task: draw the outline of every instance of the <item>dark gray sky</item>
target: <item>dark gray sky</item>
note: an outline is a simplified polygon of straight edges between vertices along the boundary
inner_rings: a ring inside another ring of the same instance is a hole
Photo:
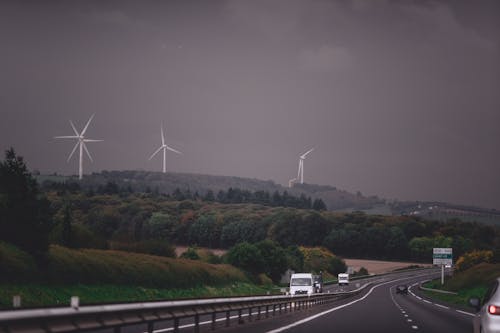
[[[70,118],[81,129],[92,113],[97,113],[86,135],[105,142],[88,144],[95,162],[84,161],[84,171],[136,169],[161,170],[161,158],[147,159],[160,143],[160,122],[164,123],[168,143],[185,154],[167,154],[167,170],[174,171],[271,179],[284,185],[297,174],[298,156],[311,147],[316,147],[305,162],[305,182],[334,185],[340,188],[393,199],[436,200],[500,208],[500,1],[337,1],[315,0],[143,1],[64,1],[0,1],[0,150],[13,146],[28,161],[30,167],[44,172],[76,174],[78,158],[65,163],[74,143],[51,138],[57,135],[71,135]]]

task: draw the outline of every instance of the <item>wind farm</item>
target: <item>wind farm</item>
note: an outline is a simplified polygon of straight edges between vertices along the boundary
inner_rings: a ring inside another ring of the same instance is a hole
[[[84,136],[95,114],[92,114],[82,131],[79,133],[74,124],[71,120],[69,122],[75,134],[71,136],[57,136],[53,138],[58,139],[77,139],[77,142],[74,147],[67,159],[68,163],[77,149],[79,149],[79,171],[78,173],[80,181],[83,177],[83,149],[86,153],[91,162],[94,162],[87,147],[85,143],[94,142],[100,142],[104,140],[86,139]]]

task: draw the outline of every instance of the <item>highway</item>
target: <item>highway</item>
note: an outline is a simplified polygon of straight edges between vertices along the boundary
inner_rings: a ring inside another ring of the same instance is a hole
[[[402,278],[373,285],[364,292],[355,297],[312,309],[243,325],[238,325],[220,330],[222,332],[253,332],[274,333],[285,332],[289,333],[316,332],[385,332],[424,332],[428,333],[441,332],[472,332],[472,315],[466,311],[462,312],[433,302],[419,296],[416,290],[416,283],[429,279],[429,275],[417,277]],[[395,287],[399,284],[406,284],[411,287],[408,295],[395,294]]]
[[[304,297],[275,296],[269,297],[253,297],[230,299],[210,299],[129,304],[106,305],[94,307],[90,306],[78,309],[64,308],[3,312],[4,319],[22,318],[17,328],[6,331],[69,332],[80,330],[97,333],[162,333],[174,331],[174,323],[179,332],[212,332],[212,324],[217,332],[238,333],[260,332],[264,333],[335,332],[472,332],[472,315],[468,309],[458,310],[422,297],[418,286],[422,281],[437,277],[441,274],[438,270],[433,269],[392,273],[380,276],[375,276],[351,282],[350,286],[342,287],[332,285],[325,287],[325,293]],[[395,294],[395,287],[401,284],[409,286],[407,295]],[[28,327],[24,321],[27,317],[30,321]],[[195,327],[194,322],[199,323],[198,331]]]

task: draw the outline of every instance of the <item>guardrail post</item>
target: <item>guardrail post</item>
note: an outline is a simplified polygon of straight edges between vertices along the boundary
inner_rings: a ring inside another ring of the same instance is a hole
[[[242,318],[242,309],[239,309],[238,312],[238,324],[243,324],[244,322]]]
[[[216,312],[213,312],[212,315],[211,329],[214,330],[215,330],[216,326]]]
[[[195,328],[195,333],[199,333],[199,314],[196,314],[194,320],[195,318],[195,324],[194,322]]]
[[[173,330],[174,333],[178,333],[179,331],[179,318],[175,317],[174,319]]]
[[[148,329],[148,333],[153,333],[154,329],[154,322],[148,322],[147,326],[148,325],[147,331]]]
[[[252,307],[249,307],[248,312],[248,320],[251,321],[252,321]]]
[[[268,318],[269,316],[269,305],[266,305],[266,313],[265,317]]]
[[[13,306],[13,308],[20,308],[21,306],[21,297],[20,295],[16,295],[15,296],[14,295],[12,300]]]
[[[261,307],[259,304],[258,309],[257,319],[260,320],[261,318]]]
[[[229,327],[230,325],[230,311],[228,311],[230,310],[226,311],[226,327]]]
[[[273,310],[272,315],[275,316],[276,308],[276,304],[273,304]]]

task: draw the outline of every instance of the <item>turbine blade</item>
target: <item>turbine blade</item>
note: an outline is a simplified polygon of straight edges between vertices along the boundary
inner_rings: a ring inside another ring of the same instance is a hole
[[[91,121],[95,115],[95,114],[96,113],[92,114],[83,130],[82,129],[82,133],[79,135],[83,136],[85,133]]]
[[[149,160],[150,160],[159,152],[165,147],[162,146],[156,150],[150,157]]]
[[[101,142],[105,140],[101,140],[99,139],[100,140],[92,139],[85,139],[82,141],[87,142]]]
[[[182,154],[182,152],[176,150],[168,146],[166,146],[166,150],[167,149],[173,152],[180,154]]]
[[[75,138],[80,138],[77,136],[56,136],[53,138],[70,138],[74,139]]]
[[[76,150],[78,146],[80,143],[81,142],[77,142],[74,147],[67,160],[67,162],[69,162],[72,156]]]
[[[305,159],[306,155],[307,155],[315,149],[313,148],[307,151],[307,152],[300,156],[302,159]]]
[[[70,121],[69,120],[70,124],[76,135],[77,136],[79,137],[80,135],[76,129],[76,128],[71,120]]]
[[[165,141],[163,129],[163,125],[161,128],[161,132],[162,146],[165,146]]]
[[[93,160],[85,144],[85,143],[82,142],[83,147],[85,151],[91,162],[93,162]]]

